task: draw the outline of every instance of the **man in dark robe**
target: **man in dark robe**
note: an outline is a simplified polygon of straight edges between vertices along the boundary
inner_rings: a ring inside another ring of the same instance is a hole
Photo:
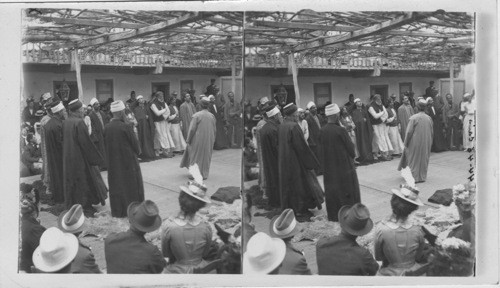
[[[146,105],[144,97],[140,94],[137,98],[138,105],[132,110],[138,123],[138,136],[140,147],[141,153],[139,156],[141,159],[141,161],[148,161],[156,158],[153,141],[154,139],[155,128],[153,118],[151,115],[151,111]]]
[[[243,125],[242,120],[242,110],[241,105],[234,100],[234,93],[232,92],[227,93],[229,101],[224,105],[224,117],[226,122],[226,126],[228,130],[228,136],[230,143],[230,148],[241,148],[243,135],[242,126]]]
[[[309,136],[307,140],[310,149],[314,154],[317,160],[318,158],[318,147],[317,149],[319,134],[321,127],[320,119],[318,115],[316,104],[311,101],[306,106],[309,111],[308,116],[307,114],[306,120],[308,124]],[[323,171],[322,171],[321,163],[315,170],[317,175],[322,175]]]
[[[110,108],[114,118],[105,127],[104,135],[106,142],[106,151],[108,154],[108,178],[111,212],[112,217],[122,218],[127,216],[127,208],[129,204],[136,201],[140,202],[144,201],[144,190],[141,170],[139,164],[137,157],[140,153],[140,149],[138,141],[131,126],[126,123],[125,106],[122,101],[116,101],[111,104]]]
[[[50,177],[49,188],[52,193],[54,202],[57,203],[64,203],[63,176],[63,154],[60,152],[63,151],[63,134],[62,130],[63,122],[67,117],[66,109],[61,101],[57,101],[52,104],[51,110],[53,115],[45,126],[45,143],[47,151],[47,163],[50,173]]]
[[[130,97],[126,102],[126,104],[128,104],[130,109],[132,110],[137,106],[138,102],[137,103],[136,93],[135,91],[131,91],[130,96]]]
[[[349,94],[348,100],[349,101],[345,103],[344,106],[347,110],[348,113],[350,114],[352,110],[354,110],[356,107],[354,101],[354,96],[353,94]]]
[[[268,199],[268,205],[272,207],[280,207],[279,171],[278,158],[279,155],[278,150],[278,128],[283,119],[278,107],[274,104],[270,104],[266,110],[267,120],[263,127],[259,131],[260,144],[259,149],[261,149],[262,160],[265,182],[265,194]]]
[[[426,88],[425,93],[425,97],[434,97],[438,94],[438,90],[437,89],[434,85],[435,82],[434,81],[430,81],[429,83],[429,87]]]
[[[316,208],[321,209],[322,202],[324,202],[323,193],[316,176],[313,170],[319,167],[318,161],[309,147],[306,142],[301,128],[297,122],[298,118],[297,106],[291,103],[283,108],[285,116],[285,120],[278,128],[278,156],[279,178],[279,185],[281,205],[282,210],[289,208],[293,209],[297,218],[308,221],[312,214],[308,209]]]
[[[431,152],[442,152],[447,150],[442,120],[442,110],[435,107],[433,98],[428,96],[427,100],[427,104],[426,115],[430,116],[433,122],[433,129],[435,132],[433,135],[433,139],[432,143]]]
[[[214,97],[217,93],[216,89],[217,90],[218,89],[216,85],[215,84],[216,79],[211,79],[211,84],[209,86],[208,85],[204,94],[207,96],[214,95]]]
[[[351,205],[361,202],[359,184],[354,161],[355,154],[354,145],[351,140],[346,129],[340,126],[339,121],[339,116],[340,110],[337,104],[331,104],[325,108],[325,114],[328,118],[328,123],[321,129],[319,138],[320,158],[323,162],[324,174],[324,185],[328,220],[338,222],[338,213],[341,207],[345,205]]]
[[[106,115],[100,110],[100,105],[99,101],[95,98],[94,98],[89,102],[93,109],[89,116],[91,121],[91,133],[90,137],[93,143],[96,147],[104,160],[106,160],[106,156],[104,140],[103,132],[104,130],[104,126],[108,123]],[[100,166],[101,170],[106,169],[106,161]]]
[[[184,98],[185,103],[182,103],[179,109],[179,115],[181,119],[181,127],[183,135],[184,138],[187,139],[190,123],[193,116],[196,112],[196,109],[194,105],[191,100],[191,96],[189,93],[185,93]]]
[[[391,94],[391,96],[390,96],[394,106],[394,109],[397,113],[399,106],[400,108],[401,103],[400,105],[400,102],[397,101],[396,96],[395,94]]]
[[[63,123],[63,172],[64,184],[63,184],[65,203],[66,208],[68,209],[75,204],[80,204],[84,208],[84,212],[87,217],[92,217],[96,210],[91,206],[100,203],[105,206],[107,189],[96,166],[101,165],[104,160],[97,149],[93,144],[88,133],[88,129],[83,120],[84,108],[81,102],[77,98],[69,103],[68,107],[70,111],[69,116]]]
[[[355,101],[356,109],[352,110],[351,114],[355,126],[356,142],[359,154],[359,157],[355,160],[363,164],[365,164],[373,162],[372,145],[372,139],[373,135],[371,123],[369,118],[368,113],[360,99],[356,97]]]
[[[214,144],[214,150],[220,150],[225,149],[229,147],[229,142],[228,140],[224,123],[224,118],[223,107],[218,107],[216,99],[214,95],[210,95],[209,98],[210,99],[209,110],[214,116],[216,120],[216,138]]]

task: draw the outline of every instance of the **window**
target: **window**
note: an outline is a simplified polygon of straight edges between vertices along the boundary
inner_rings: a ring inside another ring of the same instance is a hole
[[[314,94],[314,101],[317,107],[320,107],[325,105],[327,101],[332,101],[331,96],[331,83],[315,83],[313,84]]]
[[[153,82],[152,84],[151,82],[152,94],[158,91],[162,91],[164,93],[164,97],[168,96],[170,95],[169,82]]]
[[[406,92],[412,92],[412,83],[410,82],[402,82],[404,83],[399,83],[399,102],[402,103],[402,95]]]
[[[113,98],[113,80],[96,80],[96,97],[98,101],[102,103],[103,102],[107,101],[109,98]]]
[[[194,86],[193,80],[181,80],[180,83],[180,90],[181,94],[188,91],[192,90]]]

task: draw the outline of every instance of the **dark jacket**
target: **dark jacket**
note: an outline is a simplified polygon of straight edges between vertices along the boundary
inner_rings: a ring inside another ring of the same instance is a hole
[[[30,216],[23,216],[21,220],[21,244],[20,261],[20,265],[19,269],[29,273],[31,272],[31,266],[33,266],[32,257],[34,251],[39,245],[40,238],[43,233],[45,229],[36,219]]]
[[[286,252],[285,257],[282,263],[282,265],[279,269],[279,274],[298,275],[310,275],[312,274],[308,266],[305,258],[301,251],[297,249],[289,242],[285,242],[286,244]]]
[[[150,243],[140,234],[131,230],[124,232],[110,234],[105,240],[104,249],[108,275],[109,274],[157,274],[161,273],[166,265],[166,262],[158,248],[154,245]]]
[[[317,242],[316,249],[318,272],[319,275],[358,275],[362,276],[367,275],[375,275],[378,270],[379,266],[370,252],[365,248],[358,245],[355,239],[348,239],[345,235],[341,234],[336,236],[322,238]]]
[[[79,243],[78,251],[76,256],[71,265],[70,273],[77,274],[82,274],[101,273],[100,269],[96,263],[93,253],[91,251],[90,247],[86,246],[81,243]]]

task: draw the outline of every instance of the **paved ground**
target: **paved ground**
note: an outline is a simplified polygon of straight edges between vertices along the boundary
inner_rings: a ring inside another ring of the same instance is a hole
[[[376,222],[379,221],[391,213],[390,207],[391,189],[396,188],[404,181],[397,169],[399,162],[399,158],[396,158],[391,161],[374,164],[366,166],[361,166],[357,168],[357,173],[360,184],[362,201],[370,210],[372,219]],[[427,205],[419,209],[425,209],[437,206],[426,201],[436,190],[450,188],[454,185],[467,182],[469,164],[468,153],[460,151],[447,151],[449,152],[435,153],[431,154],[427,180],[426,182],[418,184],[421,198]],[[309,266],[313,273],[317,273],[316,257],[315,252],[315,244],[309,241],[295,243],[296,247],[304,251]],[[256,225],[256,230],[268,233],[269,225],[270,220],[264,217],[254,217],[252,222]],[[246,188],[256,184],[256,181],[243,183]],[[317,215],[326,213],[324,208],[321,210],[312,211]],[[323,185],[323,177],[319,176],[318,178],[321,185]]]
[[[179,186],[185,184],[188,180],[188,174],[187,169],[179,167],[182,156],[178,155],[173,158],[156,160],[156,161],[141,163],[141,168],[145,191],[145,198],[153,201],[158,205],[161,217],[166,218],[179,212],[178,203]],[[233,186],[241,186],[241,156],[242,154],[240,149],[226,149],[228,150],[214,151],[212,159],[209,177],[205,180],[205,184],[208,188],[208,194],[211,195],[220,187]],[[91,244],[93,250],[99,267],[104,268],[106,267],[104,259],[103,246],[103,241],[93,241]],[[41,225],[47,227],[57,226],[57,218],[53,215],[47,212],[40,212]],[[25,182],[30,183],[41,178],[39,175],[26,178],[22,178],[20,182]],[[99,211],[110,210],[108,198],[105,206],[93,206]],[[102,172],[102,176],[107,185],[107,172]]]

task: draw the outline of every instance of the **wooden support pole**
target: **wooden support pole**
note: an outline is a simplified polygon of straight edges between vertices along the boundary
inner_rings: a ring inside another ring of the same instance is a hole
[[[235,80],[236,74],[236,55],[232,55],[231,70],[231,91],[236,94],[236,78]]]
[[[289,63],[291,66],[293,82],[294,86],[295,96],[295,103],[299,108],[300,106],[300,95],[298,81],[297,75],[298,73],[298,69],[295,62],[294,55],[295,54],[291,53],[289,55]]]
[[[81,101],[83,101],[83,90],[81,78],[81,66],[80,61],[78,55],[78,49],[76,49],[72,51],[72,61],[73,61],[76,74],[77,83],[78,91],[78,99]]]
[[[454,94],[454,71],[453,58],[450,58],[449,78],[450,80],[449,88],[449,92],[452,96],[455,101],[456,94],[455,96]]]

